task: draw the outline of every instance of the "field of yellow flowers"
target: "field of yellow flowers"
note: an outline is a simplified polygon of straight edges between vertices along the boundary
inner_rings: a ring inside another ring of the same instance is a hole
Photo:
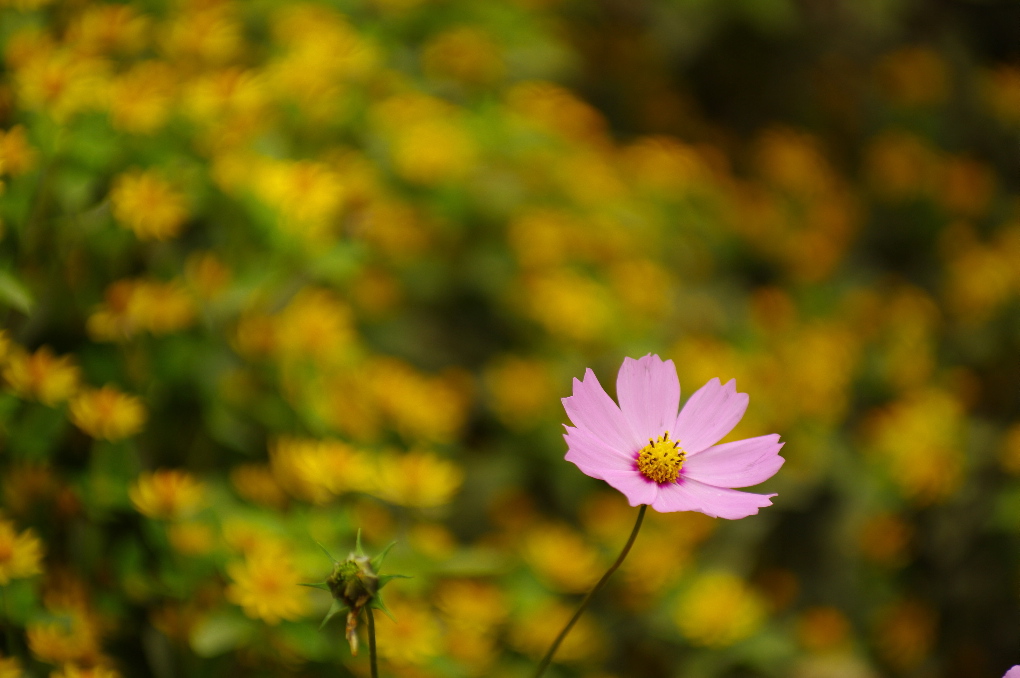
[[[333,566],[318,544],[339,558],[354,550],[357,531],[370,555],[395,542],[382,571],[409,575],[384,589],[391,616],[376,614],[380,675],[407,678],[525,677],[627,539],[636,513],[621,493],[565,461],[563,398],[590,366],[611,393],[622,358],[655,353],[675,361],[685,398],[711,378],[734,379],[751,404],[729,440],[780,433],[786,465],[757,491],[778,493],[771,507],[740,521],[650,510],[630,557],[562,644],[547,675],[562,678],[995,678],[1020,660],[1020,13],[1011,1],[597,0],[0,0],[0,678],[160,678],[369,676],[366,637],[352,657],[341,616],[322,626],[331,594],[298,584],[323,581]]]

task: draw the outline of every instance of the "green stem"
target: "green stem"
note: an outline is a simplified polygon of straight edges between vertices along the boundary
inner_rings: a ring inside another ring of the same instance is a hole
[[[368,634],[371,678],[378,678],[376,641],[374,615],[371,606],[365,606],[368,624]]]
[[[605,585],[613,573],[620,567],[630,550],[640,529],[648,505],[641,505],[639,511],[636,522],[628,540],[616,560],[592,589],[584,598],[575,613],[556,638],[536,669],[534,678],[540,678],[551,662],[559,646],[587,607],[590,601]]]

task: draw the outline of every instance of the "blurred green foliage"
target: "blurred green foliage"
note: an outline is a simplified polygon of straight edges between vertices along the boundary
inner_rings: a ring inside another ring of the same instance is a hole
[[[0,3],[0,220],[3,392],[0,396],[0,554],[5,676],[367,676],[367,658],[350,656],[338,621],[318,631],[330,597],[298,586],[327,576],[316,541],[345,554],[360,527],[369,550],[398,540],[387,566],[415,576],[386,588],[395,621],[378,620],[385,676],[525,676],[627,536],[635,513],[617,493],[563,461],[561,399],[589,365],[609,388],[622,357],[654,352],[676,360],[685,394],[713,377],[734,378],[752,402],[733,438],[780,432],[787,464],[765,489],[779,493],[772,508],[733,524],[696,514],[651,514],[628,562],[562,646],[550,676],[663,676],[998,676],[1016,660],[1020,557],[1020,144],[1020,8],[1011,2],[601,0],[513,0],[160,1],[4,0]]]

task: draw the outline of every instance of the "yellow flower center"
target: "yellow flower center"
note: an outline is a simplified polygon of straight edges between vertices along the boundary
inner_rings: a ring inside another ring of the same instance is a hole
[[[679,441],[673,441],[669,439],[669,432],[667,431],[656,440],[649,439],[649,444],[640,450],[637,465],[641,473],[648,478],[658,483],[675,482],[679,476],[686,454],[684,450],[679,446]]]

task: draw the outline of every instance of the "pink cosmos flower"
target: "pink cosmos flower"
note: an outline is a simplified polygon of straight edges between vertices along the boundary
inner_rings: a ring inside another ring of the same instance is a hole
[[[1016,665],[1011,668],[1004,674],[1003,678],[1020,678],[1020,665]]]
[[[566,426],[565,439],[569,448],[565,458],[587,475],[605,481],[625,495],[631,506],[647,504],[659,512],[698,511],[714,517],[737,519],[758,513],[759,508],[771,505],[773,494],[763,495],[731,489],[756,485],[773,476],[785,461],[779,454],[782,444],[777,433],[716,445],[741,419],[748,405],[748,394],[737,393],[734,379],[723,385],[718,378],[710,381],[691,396],[679,413],[680,387],[674,363],[649,354],[637,360],[625,358],[617,379],[618,407],[602,388],[591,369],[587,370],[583,381],[573,380],[573,395],[561,400],[574,427]]]

